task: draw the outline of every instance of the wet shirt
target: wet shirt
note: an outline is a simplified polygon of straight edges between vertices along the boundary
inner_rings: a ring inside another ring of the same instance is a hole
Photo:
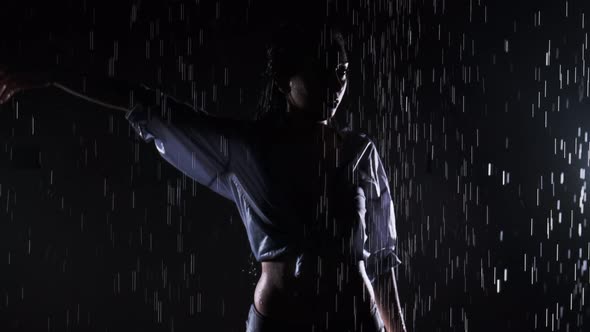
[[[322,126],[294,128],[276,123],[257,122],[215,117],[179,102],[163,93],[153,104],[138,104],[126,113],[126,118],[140,138],[147,143],[153,142],[159,154],[169,163],[186,175],[220,195],[235,202],[246,230],[252,252],[258,262],[276,260],[289,256],[302,257],[301,253],[314,253],[338,261],[358,262],[364,259],[368,277],[373,281],[376,275],[386,273],[400,261],[397,255],[397,239],[394,210],[387,177],[374,142],[364,134]]]

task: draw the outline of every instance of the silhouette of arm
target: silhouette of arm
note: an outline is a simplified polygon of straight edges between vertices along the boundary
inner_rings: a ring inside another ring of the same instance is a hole
[[[233,171],[232,166],[242,158],[247,148],[247,141],[252,132],[250,122],[229,118],[215,117],[194,108],[173,98],[162,92],[157,92],[145,87],[148,94],[154,96],[152,100],[137,103],[133,108],[126,112],[126,118],[142,140],[146,142],[153,142],[159,153],[166,161],[186,175],[217,193],[228,199],[233,200],[230,177]]]
[[[184,174],[226,198],[232,199],[231,189],[227,177],[229,171],[231,148],[237,144],[247,122],[238,120],[213,116],[200,109],[195,109],[189,104],[179,100],[159,89],[154,89],[142,84],[137,84],[105,77],[94,77],[85,78],[65,72],[53,73],[52,86],[72,95],[110,109],[124,112],[126,118],[137,134],[145,143],[153,142],[160,156]]]
[[[401,332],[405,330],[400,308],[399,298],[394,267],[401,263],[396,253],[397,249],[397,235],[395,221],[395,214],[386,173],[375,145],[371,141],[365,162],[360,167],[361,176],[364,180],[363,189],[365,193],[366,201],[365,225],[366,239],[364,244],[366,272],[372,287],[377,308],[388,332]],[[397,306],[398,311],[394,310]]]
[[[141,104],[145,105],[156,102],[159,102],[159,98],[165,95],[167,99],[172,100],[179,104],[185,104],[160,89],[149,87],[147,85],[109,77],[102,75],[85,75],[77,71],[58,70],[52,69],[48,74],[49,86],[54,87],[75,97],[77,97],[112,110],[127,112],[134,108],[136,104]]]
[[[57,71],[14,73],[0,66],[0,100],[3,104],[20,91],[43,87],[54,87],[74,96],[109,109],[122,112],[140,138],[147,142],[153,141],[160,155],[173,166],[191,178],[226,198],[233,199],[228,178],[230,162],[232,153],[242,156],[246,150],[244,142],[250,129],[248,121],[212,116],[203,110],[194,108],[189,104],[181,101],[158,89],[154,89],[142,84],[137,84],[102,76],[85,76],[77,72]]]

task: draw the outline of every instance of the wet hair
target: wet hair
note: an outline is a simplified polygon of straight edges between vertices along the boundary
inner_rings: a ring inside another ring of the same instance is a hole
[[[281,24],[272,34],[266,49],[267,63],[264,75],[264,85],[259,104],[259,109],[255,117],[261,119],[268,115],[278,115],[283,114],[286,108],[286,102],[284,96],[279,90],[275,82],[283,83],[304,67],[307,57],[320,58],[322,47],[334,45],[344,52],[344,57],[347,57],[345,41],[342,31],[336,23],[325,23],[320,26],[315,25]]]

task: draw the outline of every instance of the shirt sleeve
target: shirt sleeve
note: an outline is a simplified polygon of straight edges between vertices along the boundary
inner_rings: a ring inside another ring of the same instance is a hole
[[[375,145],[371,141],[364,164],[360,169],[365,197],[365,205],[366,209],[365,218],[365,239],[363,247],[363,255],[365,259],[366,269],[367,275],[373,284],[375,277],[386,274],[394,267],[401,263],[397,253],[397,235],[395,221],[395,213],[393,205],[387,176]]]
[[[155,104],[148,104],[138,103],[126,113],[126,118],[139,137],[145,142],[149,143],[153,141],[158,152],[167,162],[194,180],[226,198],[233,199],[228,176],[231,155],[230,146],[236,138],[242,127],[239,120],[215,117],[184,104],[162,93],[157,93]]]

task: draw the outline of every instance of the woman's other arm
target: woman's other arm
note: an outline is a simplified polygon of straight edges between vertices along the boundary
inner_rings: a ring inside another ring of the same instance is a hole
[[[387,332],[406,332],[406,326],[401,311],[401,307],[397,285],[397,281],[395,277],[395,270],[392,268],[390,273],[382,275],[376,277],[374,283],[373,282],[375,300],[377,308],[384,323]]]
[[[387,177],[385,170],[375,145],[371,142],[365,161],[358,167],[364,184],[363,189],[366,196],[366,211],[364,221],[366,233],[366,240],[364,244],[366,271],[374,296],[378,311],[385,325],[387,332],[406,332],[401,311],[394,267],[401,263],[397,255],[397,235],[394,209]]]

